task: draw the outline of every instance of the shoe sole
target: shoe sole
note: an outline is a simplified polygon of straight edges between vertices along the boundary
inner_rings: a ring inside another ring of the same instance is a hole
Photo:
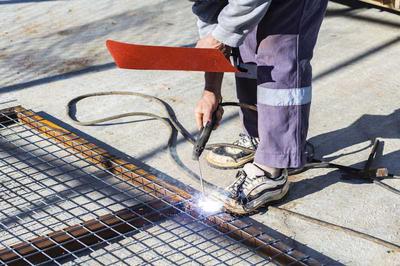
[[[206,159],[208,165],[213,168],[223,170],[235,169],[242,168],[245,164],[253,161],[254,159],[254,155],[251,154],[251,155],[246,156],[238,162],[226,163],[219,163],[216,161],[214,161],[207,156],[206,156],[205,160]]]
[[[266,203],[276,202],[280,200],[286,196],[289,190],[290,184],[290,183],[288,180],[282,189],[278,194],[271,196],[271,193],[266,193],[255,199],[254,200],[247,203],[245,207],[251,211],[256,209],[262,206],[268,204]]]
[[[241,205],[237,204],[236,206],[232,205],[227,202],[225,203],[224,207],[225,211],[235,215],[248,215],[257,213],[257,209],[258,209],[263,206],[278,202],[282,200],[287,196],[290,186],[290,182],[288,181],[279,193],[270,197],[271,193],[265,194],[250,202],[246,204],[246,206]]]

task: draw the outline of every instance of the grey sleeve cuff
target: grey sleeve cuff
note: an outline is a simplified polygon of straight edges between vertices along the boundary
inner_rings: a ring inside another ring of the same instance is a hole
[[[213,30],[212,35],[218,40],[232,47],[237,47],[241,45],[247,35],[262,19],[265,15],[270,5],[271,0],[230,0],[228,4],[221,11],[218,17],[218,26]]]
[[[217,26],[217,24],[209,24],[199,19],[197,23],[199,35],[201,39],[202,38],[212,33],[213,31]]]
[[[240,34],[228,31],[219,25],[218,25],[213,29],[212,34],[212,36],[217,40],[231,47],[236,47],[240,46],[243,42],[246,36],[245,34]]]

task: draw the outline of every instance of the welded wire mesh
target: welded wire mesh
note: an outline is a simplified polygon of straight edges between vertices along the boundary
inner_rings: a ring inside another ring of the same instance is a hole
[[[125,265],[151,264],[160,265],[180,264],[219,265],[231,265],[236,264],[247,265],[266,264],[273,259],[258,255],[255,250],[241,244],[247,239],[234,240],[228,236],[230,232],[222,232],[216,229],[217,225],[208,223],[205,216],[194,216],[182,207],[182,202],[172,203],[159,193],[153,193],[139,185],[135,185],[115,174],[110,168],[120,167],[127,172],[140,172],[140,169],[134,170],[125,169],[123,165],[110,165],[103,167],[90,161],[53,138],[42,134],[31,125],[27,125],[18,119],[18,114],[2,111],[0,115],[0,256],[0,262],[11,264],[73,264],[108,265],[112,264]],[[93,156],[97,155],[96,148],[93,148]],[[81,141],[71,145],[83,145]],[[21,243],[25,249],[15,246]],[[12,256],[4,260],[6,254]],[[231,230],[240,230],[245,228],[237,228]],[[64,242],[60,244],[62,238]]]

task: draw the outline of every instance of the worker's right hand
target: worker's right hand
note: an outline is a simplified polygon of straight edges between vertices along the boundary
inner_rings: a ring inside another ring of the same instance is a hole
[[[217,118],[215,129],[217,128],[222,118],[223,114],[223,108],[219,106],[220,101],[221,103],[222,98],[221,96],[211,91],[206,90],[205,89],[201,98],[198,102],[195,109],[195,113],[196,123],[199,130],[204,127],[207,123],[207,122],[211,121],[214,111],[218,109],[218,110],[216,114],[216,120]]]

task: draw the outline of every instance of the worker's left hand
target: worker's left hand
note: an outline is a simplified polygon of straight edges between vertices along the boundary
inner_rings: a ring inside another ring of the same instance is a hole
[[[216,39],[210,34],[202,38],[197,42],[196,47],[197,48],[202,48],[217,49],[223,52],[226,57],[228,57],[230,56],[231,48]]]

